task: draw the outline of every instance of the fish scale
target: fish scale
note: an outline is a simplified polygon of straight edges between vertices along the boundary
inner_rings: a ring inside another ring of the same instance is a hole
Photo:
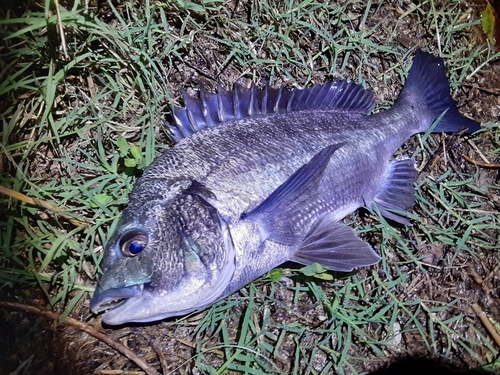
[[[434,132],[451,132],[467,128],[469,132],[479,130],[480,124],[461,115],[451,98],[443,60],[418,50],[400,97],[390,109],[369,115],[375,104],[371,92],[352,82],[335,81],[303,90],[294,90],[235,86],[233,92],[220,89],[214,94],[201,89],[199,99],[184,93],[185,108],[173,107],[174,124],[166,126],[176,144],[150,165],[136,183],[118,224],[106,247],[101,267],[103,271],[90,306],[94,314],[104,311],[103,322],[114,325],[130,322],[148,322],[185,314],[205,308],[286,261],[294,261],[305,265],[317,263],[330,270],[346,272],[376,264],[381,258],[371,246],[360,239],[352,229],[339,221],[362,205],[392,221],[407,226],[406,210],[414,204],[414,184],[416,173],[413,160],[406,158],[392,159],[392,155],[412,135],[426,131],[438,119]]]

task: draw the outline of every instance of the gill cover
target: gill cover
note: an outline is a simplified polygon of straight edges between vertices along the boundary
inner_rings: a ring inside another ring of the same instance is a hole
[[[190,184],[188,188],[176,194],[174,198],[142,200],[143,204],[136,204],[133,200],[124,212],[119,224],[118,229],[106,248],[103,271],[90,307],[94,313],[105,311],[103,322],[112,325],[117,325],[129,322],[148,322],[186,313],[206,307],[220,298],[234,273],[235,267],[235,254],[227,223],[222,219],[217,210],[198,194],[202,189],[195,184]]]

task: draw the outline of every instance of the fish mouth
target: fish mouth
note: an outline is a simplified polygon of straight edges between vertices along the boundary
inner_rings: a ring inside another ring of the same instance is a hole
[[[144,284],[140,284],[131,286],[119,288],[114,288],[103,291],[97,290],[90,302],[90,310],[95,314],[105,311],[113,310],[125,304],[127,300],[135,297],[139,297],[142,293],[144,288]]]
[[[184,314],[197,310],[199,306],[192,306],[184,291],[170,292],[154,289],[147,283],[145,284],[136,285],[120,288],[113,288],[103,291],[98,289],[90,302],[90,310],[95,314],[103,312],[102,319],[103,323],[114,326],[130,323],[146,323],[159,320],[173,316]],[[180,307],[184,301],[188,306]],[[205,293],[205,291],[197,290],[197,293]],[[164,308],[169,312],[161,312]],[[167,309],[170,305],[171,309]],[[161,307],[160,311],[157,310]]]

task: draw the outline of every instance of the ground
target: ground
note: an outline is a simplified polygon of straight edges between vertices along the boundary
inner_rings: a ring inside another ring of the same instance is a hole
[[[392,363],[395,372],[449,372],[468,369],[499,372],[499,345],[479,317],[483,313],[499,331],[500,311],[499,195],[500,109],[500,57],[483,32],[479,21],[486,2],[340,1],[336,3],[245,1],[91,2],[87,4],[10,3],[3,24],[1,105],[3,122],[1,160],[2,186],[65,209],[63,213],[3,195],[1,221],[0,300],[45,307],[94,327],[131,349],[160,374],[215,374],[336,374],[381,373]],[[294,264],[287,264],[204,311],[152,324],[102,328],[100,317],[90,314],[89,301],[98,276],[102,251],[136,178],[160,151],[171,144],[160,120],[169,118],[170,101],[181,104],[182,89],[195,96],[200,85],[213,90],[219,84],[229,89],[233,83],[301,87],[334,79],[354,79],[374,91],[379,111],[391,105],[400,91],[417,46],[443,57],[448,68],[453,96],[462,113],[483,123],[483,131],[476,135],[423,135],[411,138],[398,153],[415,158],[418,167],[417,204],[410,212],[413,226],[391,226],[363,209],[343,219],[384,256],[380,264],[345,275],[329,273],[307,276]],[[135,373],[140,370],[130,359],[80,329],[23,311],[0,309],[0,369],[2,373],[35,374]],[[65,41],[60,38],[59,18],[64,26]]]

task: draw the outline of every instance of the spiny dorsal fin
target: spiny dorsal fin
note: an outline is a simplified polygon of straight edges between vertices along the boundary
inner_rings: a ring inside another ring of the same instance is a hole
[[[173,106],[172,115],[176,125],[165,124],[175,142],[194,133],[209,127],[213,127],[230,121],[253,116],[309,110],[325,110],[339,112],[357,113],[366,115],[374,108],[375,104],[372,92],[364,89],[361,85],[343,80],[338,80],[300,90],[277,89],[267,86],[261,89],[253,85],[248,89],[236,83],[233,91],[229,91],[219,86],[216,93],[210,93],[201,87],[199,99],[183,92],[183,96],[185,107]]]

